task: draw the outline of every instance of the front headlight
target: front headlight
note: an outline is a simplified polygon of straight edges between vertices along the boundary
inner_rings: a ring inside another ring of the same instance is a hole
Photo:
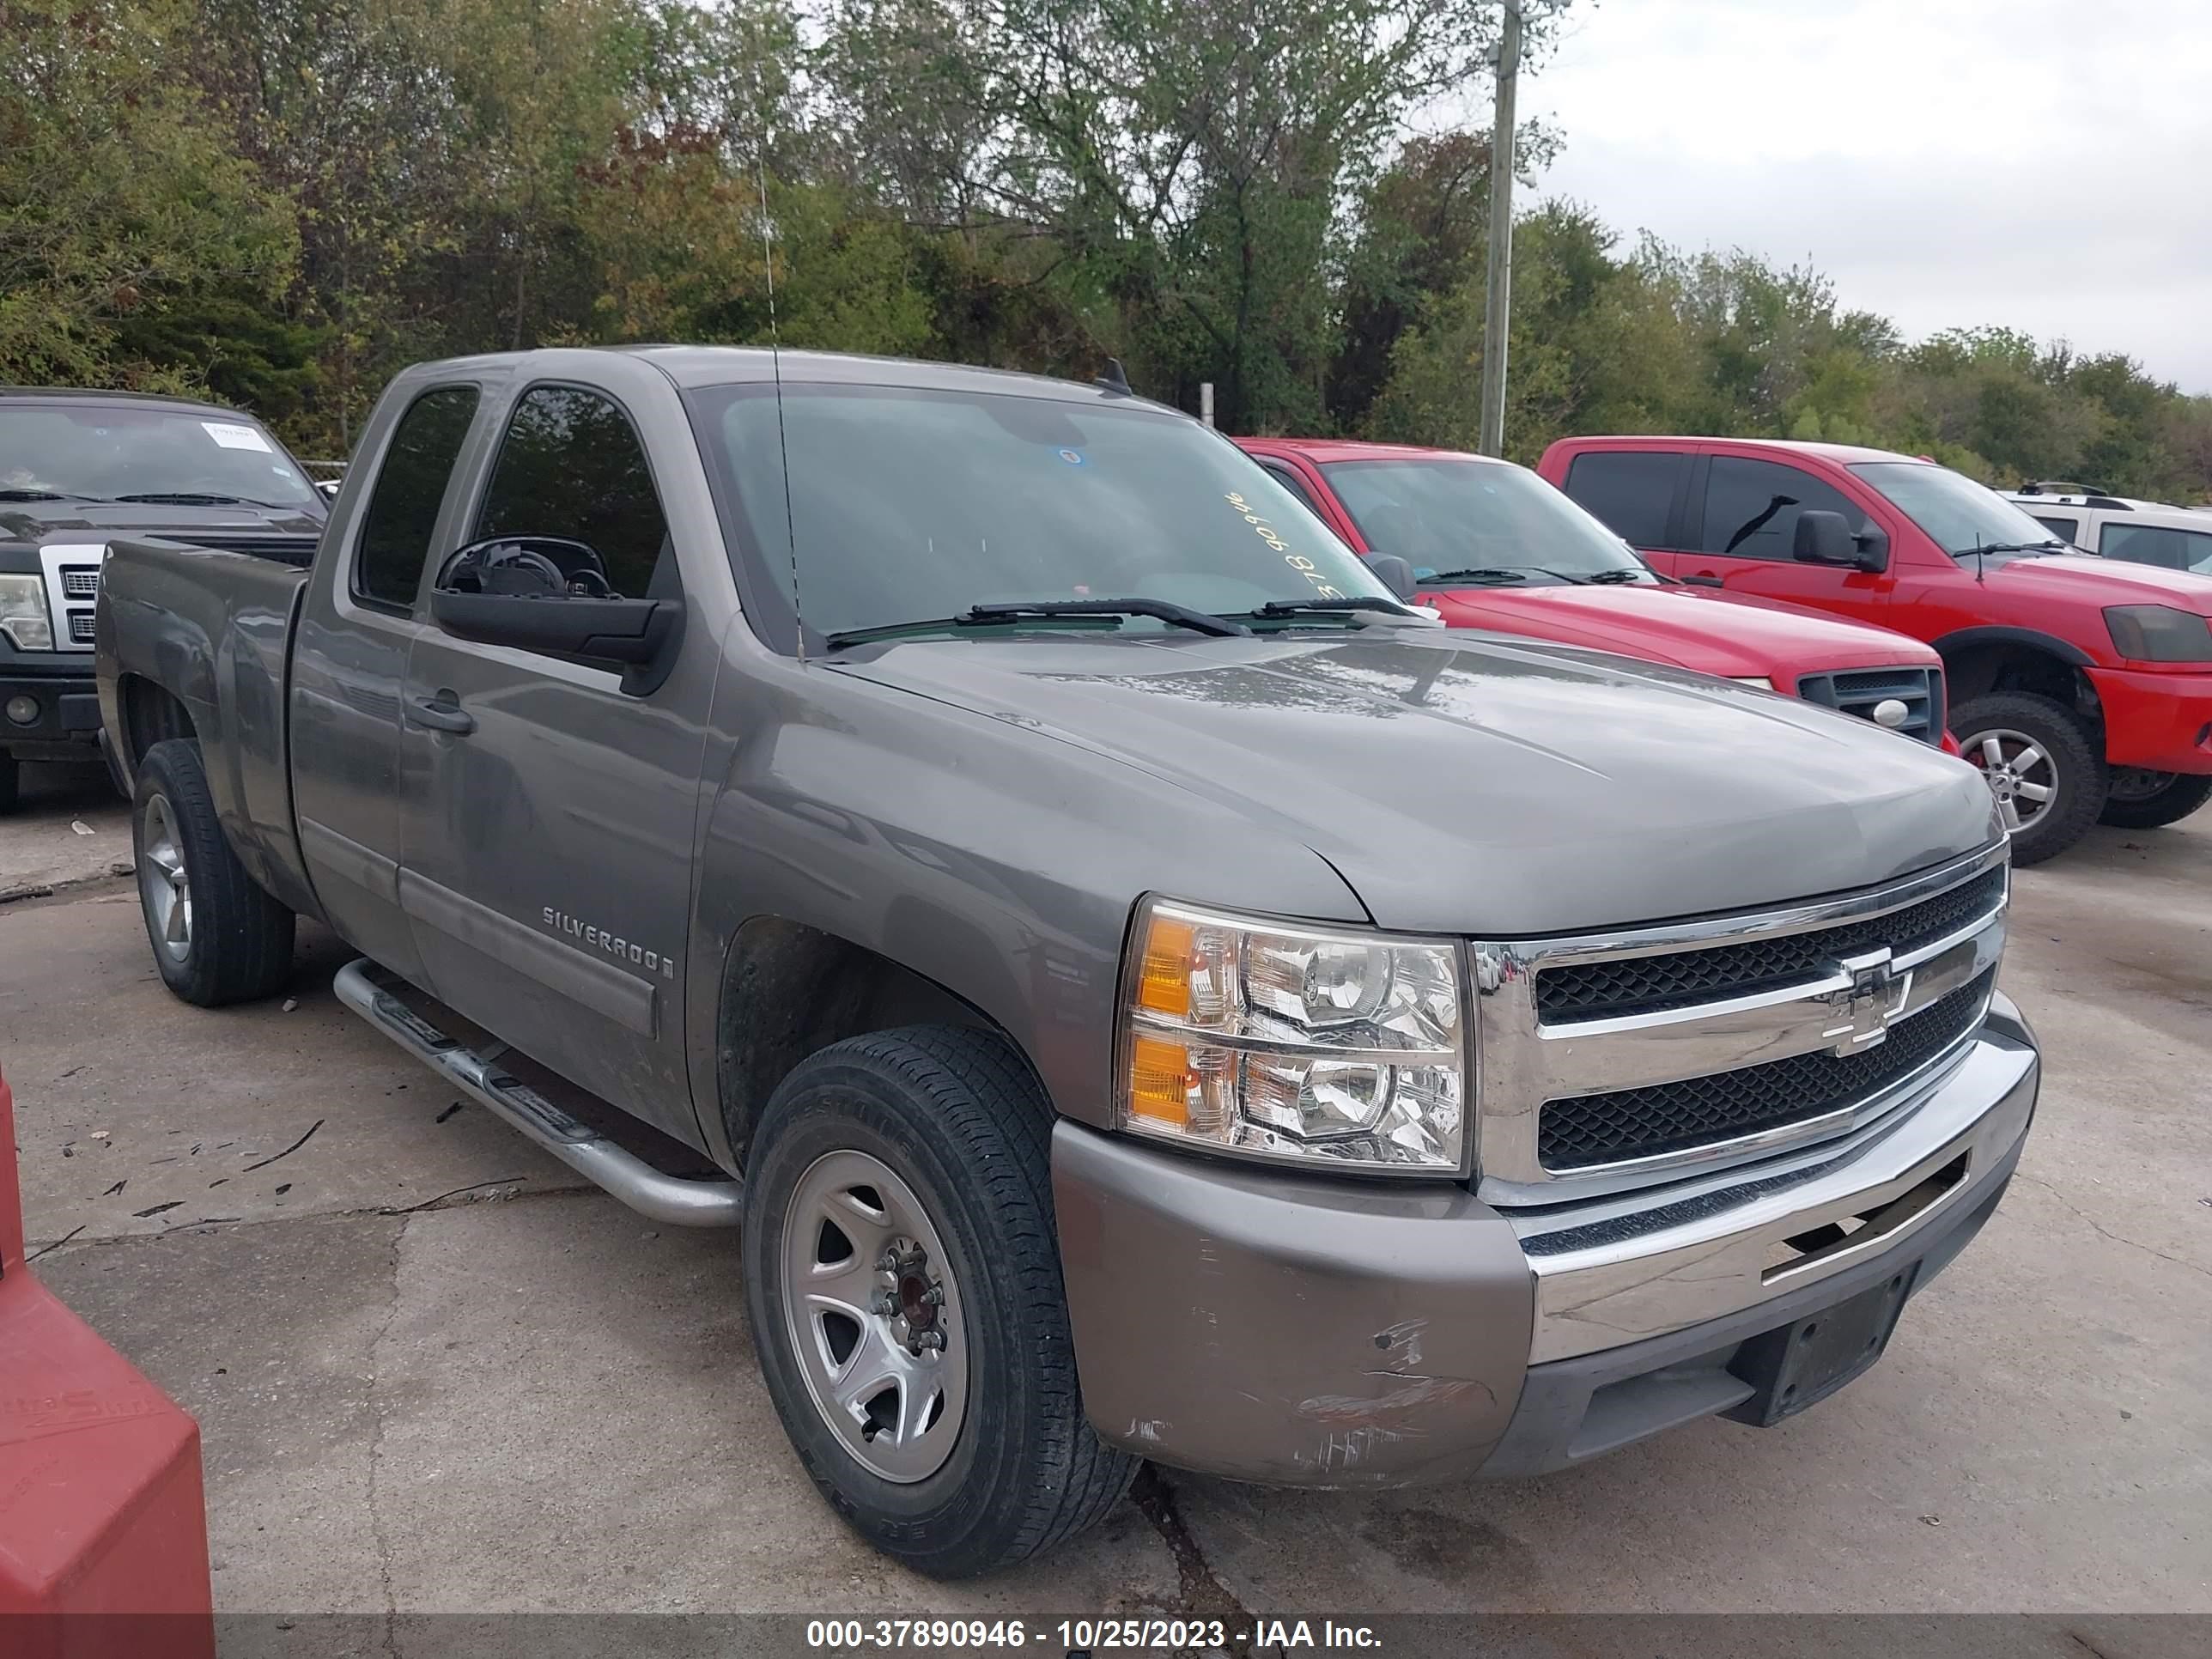
[[[0,629],[20,651],[53,649],[52,624],[46,605],[42,578],[36,574],[0,574]]]
[[[1117,1096],[1122,1127],[1210,1150],[1310,1165],[1429,1176],[1462,1174],[1468,1168],[1467,1093],[1458,947],[1449,940],[1420,939],[1230,915],[1154,898],[1139,906],[1125,970]]]
[[[2103,612],[2113,645],[2122,656],[2137,661],[2212,663],[2212,623],[2202,615],[2159,605],[2109,607]]]

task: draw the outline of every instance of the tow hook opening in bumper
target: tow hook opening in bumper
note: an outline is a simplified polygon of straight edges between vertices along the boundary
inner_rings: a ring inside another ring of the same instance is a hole
[[[1785,1284],[1814,1269],[1832,1265],[1842,1257],[1871,1249],[1896,1236],[1966,1179],[1973,1154],[1969,1148],[1902,1195],[1886,1203],[1783,1240],[1771,1249],[1771,1263],[1762,1268],[1761,1281],[1766,1285]]]

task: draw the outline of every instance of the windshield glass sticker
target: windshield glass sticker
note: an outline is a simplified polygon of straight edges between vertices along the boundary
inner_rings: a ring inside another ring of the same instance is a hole
[[[214,422],[201,422],[203,428],[217,445],[228,449],[246,450],[267,453],[273,453],[270,443],[253,428],[240,424]]]
[[[1251,526],[1264,542],[1311,584],[1316,596],[1323,599],[1340,599],[1347,596],[1332,585],[1310,558],[1292,552],[1269,520],[1255,512],[1241,493],[1231,492],[1224,497]]]
[[[1085,459],[1080,451],[1072,448],[1063,448],[1058,451],[1059,458],[1070,465],[1079,466],[1085,465]]]

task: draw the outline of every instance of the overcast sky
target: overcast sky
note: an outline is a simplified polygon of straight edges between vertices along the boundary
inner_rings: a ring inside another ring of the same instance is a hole
[[[1887,313],[1913,339],[1946,326],[1990,324],[2069,340],[2081,352],[2122,349],[2189,392],[2212,392],[2212,0],[1575,0],[1556,48],[1520,86],[1521,116],[1543,118],[1565,141],[1536,193],[1581,200],[1626,236],[1644,227],[1687,248],[1744,246],[1784,264],[1807,260],[1835,280],[1842,305]]]

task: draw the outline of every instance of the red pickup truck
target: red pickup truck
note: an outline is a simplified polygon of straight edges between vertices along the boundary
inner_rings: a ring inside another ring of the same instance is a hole
[[[1893,628],[1932,645],[1942,657],[1953,695],[1949,724],[1969,760],[1983,769],[2012,833],[2014,863],[2032,864],[2064,849],[2097,822],[2142,830],[2176,822],[2212,799],[2212,579],[2079,553],[1996,493],[1927,459],[1856,447],[1771,441],[1626,436],[1561,440],[1546,451],[1539,470],[1669,575]]]
[[[1832,621],[1798,608],[1670,581],[1650,570],[1621,539],[1527,470],[1501,460],[1437,449],[1332,440],[1240,438],[1234,441],[1301,498],[1356,551],[1399,556],[1412,565],[1419,597],[1453,625],[1571,643],[1753,684],[1857,714],[1947,748],[1942,659],[1929,647],[1887,629]]]

